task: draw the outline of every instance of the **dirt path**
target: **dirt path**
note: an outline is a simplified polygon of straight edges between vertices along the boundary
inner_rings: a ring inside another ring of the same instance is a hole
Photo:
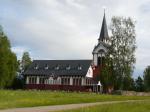
[[[4,110],[0,110],[0,112],[52,112],[62,110],[74,109],[79,108],[90,106],[98,105],[107,104],[121,103],[124,102],[132,102],[143,101],[147,101],[145,100],[127,100],[125,101],[109,101],[103,102],[89,103],[75,104],[58,105],[54,106],[43,106],[35,107],[21,108],[8,109]]]

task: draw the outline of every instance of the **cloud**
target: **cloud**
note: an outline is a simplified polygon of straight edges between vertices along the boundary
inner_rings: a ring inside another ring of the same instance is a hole
[[[150,49],[150,35],[149,31],[150,27],[150,15],[149,17],[150,9],[150,4],[149,0],[125,0],[107,0],[103,1],[99,0],[2,0],[0,6],[0,22],[9,38],[12,44],[13,49],[14,53],[15,51],[20,59],[23,51],[26,50],[30,52],[33,59],[92,59],[92,51],[95,44],[97,44],[97,41],[100,31],[103,14],[103,6],[106,6],[106,13],[107,23],[110,24],[111,18],[113,16],[129,16],[136,20],[137,44],[138,48],[136,52],[137,61],[136,66],[136,70],[141,74],[144,69],[150,62],[149,58],[150,56],[149,47]],[[135,76],[139,73],[135,72]]]
[[[22,47],[12,47],[11,49],[14,53],[19,54],[17,56],[20,60],[24,51],[28,51],[24,48]]]

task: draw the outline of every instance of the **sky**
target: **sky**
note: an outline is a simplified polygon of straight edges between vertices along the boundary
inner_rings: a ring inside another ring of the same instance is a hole
[[[109,28],[110,23],[113,16],[118,16],[131,17],[136,23],[136,40],[137,44],[136,57],[136,62],[135,66],[134,77],[136,77],[143,74],[143,72],[146,66],[150,65],[150,18],[150,0],[0,0],[0,23],[2,26],[4,31],[7,35],[11,43],[12,49],[17,55],[18,59],[20,59],[24,51],[28,51],[33,59],[78,59],[92,59],[92,51],[97,42],[99,36],[104,12],[103,7],[106,7],[106,17],[107,23]]]

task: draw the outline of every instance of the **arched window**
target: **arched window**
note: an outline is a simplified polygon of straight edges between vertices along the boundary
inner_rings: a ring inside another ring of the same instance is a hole
[[[97,52],[99,53],[98,58],[98,65],[103,65],[105,61],[104,55],[105,57],[105,53],[104,49],[101,49]]]

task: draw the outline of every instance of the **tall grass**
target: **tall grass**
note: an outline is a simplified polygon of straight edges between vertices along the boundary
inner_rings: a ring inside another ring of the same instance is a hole
[[[54,91],[56,92],[50,91],[24,91],[20,90],[16,91],[10,90],[0,90],[0,109],[8,108],[25,107],[41,106],[52,105],[70,104],[75,103],[80,103],[95,102],[110,101],[127,100],[135,100],[146,99],[150,99],[150,96],[139,96],[141,97],[133,96],[128,96],[110,95],[103,95],[92,93],[84,93],[68,92],[64,92]]]

